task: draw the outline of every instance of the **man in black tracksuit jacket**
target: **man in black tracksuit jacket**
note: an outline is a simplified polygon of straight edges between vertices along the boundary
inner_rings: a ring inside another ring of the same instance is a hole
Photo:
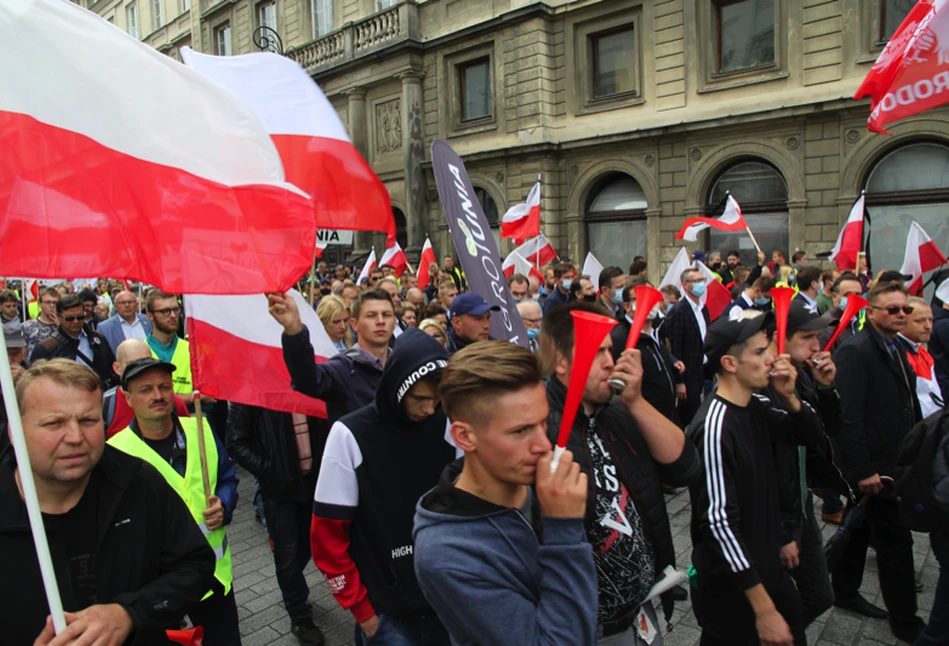
[[[396,347],[389,358],[374,403],[343,417],[333,425],[325,448],[315,494],[311,532],[311,549],[316,566],[322,571],[338,603],[354,614],[357,645],[372,637],[377,644],[400,636],[412,643],[420,643],[419,634],[444,634],[444,643],[449,643],[447,634],[421,592],[414,571],[412,531],[416,504],[421,496],[436,485],[444,468],[460,454],[447,438],[447,420],[436,399],[437,384],[449,358],[443,345],[417,328],[409,328],[397,339]]]
[[[768,350],[773,315],[747,309],[731,317],[720,317],[710,326],[704,347],[708,360],[708,370],[718,372],[718,390],[703,403],[686,432],[703,457],[706,477],[691,487],[693,563],[697,573],[697,587],[693,587],[693,610],[703,631],[702,645],[757,646],[762,640],[781,641],[793,638],[795,644],[806,644],[800,597],[781,562],[780,515],[778,503],[778,477],[774,461],[773,442],[820,444],[825,438],[816,414],[794,394],[795,371],[787,355],[776,358]],[[753,392],[773,383],[788,410],[775,409],[766,398]]]
[[[667,566],[675,566],[675,553],[661,485],[687,486],[701,476],[701,466],[694,448],[686,442],[681,430],[646,401],[641,392],[643,370],[638,349],[626,351],[614,367],[608,336],[602,343],[589,375],[580,408],[566,446],[590,481],[585,525],[597,572],[599,600],[598,617],[600,644],[612,636],[619,643],[636,643],[636,629],[643,617],[658,630],[653,603],[643,603],[648,592]],[[549,406],[548,433],[553,443],[557,440],[572,366],[574,337],[572,311],[601,312],[598,305],[575,303],[552,310],[542,323],[541,348],[543,362],[556,368],[546,388]],[[612,376],[621,378],[628,384],[620,397],[614,397],[607,380]],[[667,620],[672,611],[671,590],[662,599]]]

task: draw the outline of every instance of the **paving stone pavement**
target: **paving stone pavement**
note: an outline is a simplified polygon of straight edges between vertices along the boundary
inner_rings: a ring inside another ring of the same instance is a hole
[[[282,645],[294,646],[299,643],[290,633],[290,622],[284,610],[280,591],[276,581],[272,556],[263,527],[256,521],[252,503],[254,489],[253,478],[239,468],[241,498],[228,532],[234,563],[234,586],[244,646]],[[893,637],[885,620],[869,619],[844,610],[833,608],[813,623],[807,630],[808,642],[811,646],[892,646],[906,644]],[[310,589],[310,599],[315,623],[326,633],[326,646],[351,646],[355,643],[352,615],[340,607],[328,591],[323,577],[311,562],[305,573]],[[690,508],[688,492],[684,489],[666,498],[679,568],[688,567],[691,548],[689,533]],[[921,617],[928,619],[938,576],[938,565],[931,551],[928,536],[916,534],[914,547],[917,576],[924,589],[918,596]],[[689,602],[677,603],[673,618],[673,630],[664,637],[665,646],[698,646],[700,632]],[[874,552],[870,550],[867,561],[867,572],[860,592],[879,607],[884,605],[879,589]],[[832,525],[823,525],[824,539],[831,537],[836,528]]]

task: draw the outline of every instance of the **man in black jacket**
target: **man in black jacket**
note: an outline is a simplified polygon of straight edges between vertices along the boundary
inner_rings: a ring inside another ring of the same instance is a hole
[[[311,609],[308,602],[309,586],[302,573],[311,558],[309,538],[313,494],[328,430],[326,420],[245,405],[231,402],[228,409],[226,448],[232,459],[252,474],[258,480],[269,535],[273,542],[273,556],[277,580],[281,590],[286,611],[291,621],[291,631],[304,646],[318,646],[324,642],[322,632],[313,622]]]
[[[872,288],[868,294],[867,322],[864,328],[841,346],[834,356],[838,369],[837,385],[841,400],[842,428],[834,443],[839,461],[847,480],[863,493],[872,495],[867,510],[868,522],[854,531],[833,574],[832,580],[837,604],[868,616],[879,616],[882,611],[861,598],[858,591],[863,579],[867,548],[872,538],[877,557],[880,585],[894,635],[912,643],[925,625],[917,615],[912,534],[899,521],[897,501],[876,496],[883,490],[882,476],[892,476],[903,437],[922,418],[916,394],[915,374],[897,338],[911,312],[906,289],[900,283],[885,283]]]
[[[448,353],[438,341],[416,328],[409,328],[398,339],[373,403],[340,419],[332,428],[326,444],[314,498],[311,531],[311,549],[316,566],[322,571],[337,601],[354,615],[356,644],[394,643],[418,645],[448,644],[449,636],[420,590],[414,571],[412,528],[417,500],[438,483],[441,472],[460,454],[447,438],[447,421],[435,395],[442,371],[448,364]]]
[[[682,272],[680,278],[683,296],[670,310],[661,328],[661,337],[669,341],[671,353],[685,364],[684,382],[686,391],[685,398],[679,405],[679,420],[684,425],[688,425],[701,403],[705,379],[703,369],[705,358],[703,351],[703,344],[710,320],[708,310],[701,300],[706,291],[705,279],[700,271],[691,268]]]
[[[105,444],[99,381],[92,371],[72,361],[55,359],[28,370],[17,384],[17,394],[34,480],[68,626],[58,639],[70,643],[109,643],[166,644],[164,630],[174,628],[212,585],[215,556],[181,498],[154,468]],[[5,583],[0,615],[4,628],[2,642],[15,644],[46,643],[53,638],[53,629],[22,492],[20,472],[11,448],[0,455],[0,578]]]
[[[675,556],[661,483],[677,486],[689,485],[701,477],[701,466],[693,447],[685,442],[683,432],[642,397],[643,358],[639,350],[625,350],[614,365],[611,352],[611,339],[607,336],[601,344],[584,389],[582,401],[567,444],[582,472],[588,475],[589,487],[585,527],[593,550],[598,582],[599,605],[598,614],[600,644],[639,644],[644,621],[657,630],[656,610],[645,600],[652,586],[662,577],[666,567],[675,565]],[[547,426],[552,443],[557,439],[573,364],[574,338],[572,311],[600,313],[599,305],[576,303],[555,309],[544,319],[540,341],[542,363],[554,372],[546,388],[550,410]],[[614,398],[608,379],[619,378],[627,384],[620,397]],[[662,597],[667,620],[673,611],[670,592]]]

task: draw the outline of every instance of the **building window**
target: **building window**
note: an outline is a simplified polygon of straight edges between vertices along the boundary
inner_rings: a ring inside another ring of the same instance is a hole
[[[396,231],[396,236],[397,242],[403,250],[408,247],[407,232],[407,222],[406,217],[402,210],[396,207],[392,208]]]
[[[898,269],[902,266],[904,245],[912,221],[918,222],[934,241],[937,247],[945,252],[949,247],[949,218],[945,217],[949,209],[949,147],[943,144],[926,142],[906,145],[884,155],[875,165],[869,174],[866,184],[866,203],[871,222],[869,238],[870,270],[874,274],[883,269]]]
[[[392,7],[399,3],[402,0],[375,0],[376,11],[378,12]]]
[[[140,38],[137,11],[137,6],[134,2],[126,7],[128,33],[133,37],[137,39]]]
[[[774,0],[713,0],[717,42],[717,73],[723,74],[765,66],[773,65],[775,61],[775,15]]]
[[[276,1],[259,4],[257,8],[258,26],[263,27],[267,27],[277,32],[277,24]]]
[[[154,28],[157,30],[165,24],[164,15],[164,0],[153,0],[153,6]]]
[[[769,164],[758,161],[742,161],[725,170],[712,185],[705,213],[711,217],[718,217],[723,209],[727,193],[731,194],[739,204],[748,226],[754,234],[762,249],[770,257],[771,250],[780,249],[789,255],[789,222],[787,206],[788,194],[787,185],[782,175]],[[729,233],[709,228],[707,248],[712,251],[720,251],[723,255],[732,250],[738,250],[743,264],[750,266],[757,263],[755,247],[749,235],[743,231]]]
[[[188,11],[191,7],[191,1],[189,0],[180,0],[181,13]]]
[[[880,42],[886,42],[895,32],[910,11],[916,5],[916,0],[880,0],[881,4],[880,6],[881,16],[880,25],[881,29],[880,38]]]
[[[585,220],[588,248],[604,266],[628,267],[634,257],[638,255],[647,256],[648,230],[645,211],[647,207],[646,196],[639,183],[631,177],[623,173],[613,173],[598,180],[585,209]]]
[[[225,24],[215,29],[216,54],[222,56],[228,56],[232,54],[231,29],[228,23]]]
[[[313,30],[313,38],[319,38],[333,31],[333,0],[311,0],[311,7]]]
[[[500,250],[500,224],[497,204],[488,191],[480,187],[475,186],[474,189],[476,196],[488,223],[492,231],[493,236],[498,247]]]
[[[490,60],[487,56],[458,66],[460,81],[459,85],[461,91],[462,121],[471,121],[491,117],[491,97]]]
[[[593,97],[599,98],[636,92],[638,87],[633,27],[629,26],[610,32],[597,34],[590,36],[593,66]]]

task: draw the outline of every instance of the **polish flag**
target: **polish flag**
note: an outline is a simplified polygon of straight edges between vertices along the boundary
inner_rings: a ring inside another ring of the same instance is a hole
[[[324,252],[326,247],[328,246],[328,242],[317,240],[314,253],[314,257],[317,259],[321,258]]]
[[[513,250],[538,268],[542,267],[558,257],[556,252],[544,234],[541,234],[528,240]]]
[[[398,242],[394,242],[391,246],[387,247],[379,263],[380,266],[388,264],[394,268],[397,277],[401,277],[407,268],[408,264],[407,258]]]
[[[949,11],[946,0],[920,0],[910,11],[886,45],[855,94],[854,99],[871,97],[871,112],[868,122],[868,130],[885,134],[884,125],[949,102],[949,74],[945,69],[949,39]]]
[[[361,285],[364,278],[368,279],[371,270],[377,266],[376,258],[374,248],[372,248],[370,253],[362,270],[361,271],[357,280],[357,285]]]
[[[680,277],[683,271],[684,271],[692,266],[692,262],[686,248],[683,246],[676,255],[658,287],[660,289],[668,285],[672,285],[681,289],[681,284]]]
[[[502,218],[500,234],[502,238],[512,238],[519,243],[529,238],[540,235],[540,216],[541,182],[539,176],[537,181],[528,194],[526,202],[514,205],[506,212]]]
[[[502,270],[507,280],[513,275],[518,273],[528,277],[532,274],[536,276],[543,282],[544,278],[543,274],[530,262],[522,256],[516,251],[512,251],[506,258],[502,264]]]
[[[706,293],[701,299],[708,309],[711,322],[716,320],[722,313],[732,300],[730,291],[726,288],[716,275],[703,263],[699,261],[694,261],[693,267],[699,270],[705,278],[706,282]]]
[[[60,0],[3,0],[0,4],[0,60],[18,62],[0,66],[0,238],[0,274],[52,278],[66,276],[113,276],[144,281],[171,293],[259,293],[287,290],[310,266],[316,229],[310,197],[286,181],[280,155],[255,113],[230,92],[146,45],[78,5]]]
[[[906,287],[911,294],[917,294],[922,289],[923,281],[923,275],[927,272],[934,270],[949,262],[922,227],[913,220],[907,238],[904,256],[904,260],[901,270],[901,274],[913,276],[906,282]]]
[[[687,219],[678,233],[675,234],[674,238],[693,242],[697,241],[697,234],[701,231],[710,227],[720,230],[733,232],[747,229],[747,224],[741,213],[740,207],[735,199],[729,194],[726,201],[724,212],[719,218],[697,217]]]
[[[300,65],[286,57],[266,51],[236,56],[211,56],[183,47],[181,51],[184,62],[198,73],[219,83],[239,96],[260,119],[280,154],[288,181],[310,194],[318,227],[331,229],[385,231],[391,240],[395,240],[395,224],[387,189],[352,144],[337,113],[319,87]]]
[[[290,376],[284,361],[281,343],[282,326],[269,315],[267,296],[257,294],[242,296],[186,295],[184,299],[188,326],[194,389],[217,399],[276,410],[326,418],[325,403],[292,390]],[[289,290],[299,309],[302,321],[307,326],[316,361],[323,361],[337,353],[321,322],[303,296],[295,290]]]
[[[861,194],[854,203],[847,219],[830,254],[829,259],[835,261],[839,271],[855,270],[857,257],[863,246],[863,228],[865,216],[865,195]]]
[[[419,289],[423,289],[428,286],[433,278],[429,273],[429,268],[432,263],[436,263],[437,259],[432,246],[430,239],[427,237],[422,249],[419,262],[418,275],[418,285]]]

